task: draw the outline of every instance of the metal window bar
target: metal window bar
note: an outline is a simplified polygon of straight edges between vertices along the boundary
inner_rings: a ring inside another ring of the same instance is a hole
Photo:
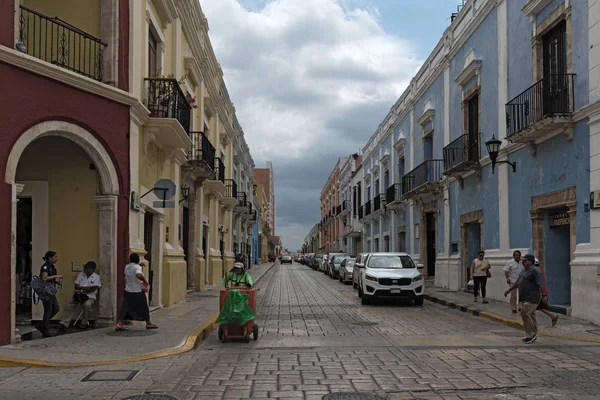
[[[237,183],[232,179],[225,179],[224,181],[226,188],[226,197],[238,199],[237,187]]]
[[[102,81],[103,59],[103,51],[107,44],[78,28],[56,17],[49,17],[31,9],[21,5],[19,19],[19,41],[24,47],[24,52],[31,56],[80,74],[95,80]]]
[[[364,217],[364,205],[363,205],[358,208],[358,218],[361,219]]]
[[[340,215],[342,211],[342,205],[338,205],[336,208],[336,215]]]
[[[472,134],[468,133],[458,137],[448,145],[444,147],[443,151],[444,171],[450,170],[464,163],[474,163],[479,162],[481,154],[481,133]]]
[[[237,198],[238,200],[238,205],[241,206],[246,206],[247,204],[247,194],[244,192],[238,192]]]
[[[371,214],[371,209],[372,201],[370,200],[366,202],[364,206],[365,207],[364,211],[364,215],[367,216]]]
[[[403,194],[410,192],[428,183],[433,183],[441,181],[443,177],[442,171],[443,167],[443,160],[427,160],[402,177],[402,182]]]
[[[192,141],[192,145],[188,151],[188,159],[191,163],[195,164],[204,163],[212,170],[214,170],[214,162],[216,151],[214,147],[206,136],[203,132],[190,132],[190,137]]]
[[[175,118],[189,135],[190,130],[191,108],[176,79],[170,78],[145,78],[147,93],[146,100],[147,106],[150,112],[150,116],[156,118]]]
[[[378,211],[382,208],[383,204],[385,201],[385,195],[383,194],[379,194],[374,198],[373,203],[373,212]]]
[[[388,187],[386,191],[386,204],[390,204],[394,202],[400,202],[404,201],[403,192],[401,183],[395,183]]]
[[[215,172],[218,180],[219,180],[224,183],[225,183],[225,166],[221,158],[217,157],[216,159],[215,157]]]
[[[524,91],[506,104],[506,114],[507,136],[509,137],[527,128],[536,122],[546,117],[572,114],[574,111],[574,78],[575,74],[549,74]]]

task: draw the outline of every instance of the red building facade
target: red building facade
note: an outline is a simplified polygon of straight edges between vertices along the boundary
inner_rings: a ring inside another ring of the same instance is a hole
[[[103,282],[98,301],[98,318],[114,319],[124,286],[121,270],[128,257],[129,169],[129,143],[130,107],[137,101],[127,93],[129,82],[129,0],[102,0],[102,37],[98,38],[104,59],[97,59],[91,74],[88,66],[64,59],[50,47],[50,58],[34,50],[49,43],[35,43],[25,33],[38,21],[44,21],[45,15],[10,1],[0,1],[0,92],[0,195],[0,250],[11,262],[0,263],[0,345],[19,341],[19,328],[26,319],[36,320],[35,305],[27,312],[28,298],[19,289],[27,286],[31,274],[38,275],[42,260],[37,257],[49,249],[59,253],[58,271],[66,277],[61,299],[70,297],[70,285],[83,261],[94,258]],[[58,23],[57,29],[70,29],[77,21],[67,24]],[[96,43],[82,33],[76,32],[83,36],[83,43]],[[76,50],[74,45],[62,51],[72,53]],[[110,18],[105,16],[106,9],[110,10]],[[105,72],[94,77],[95,71]],[[24,26],[24,12],[28,26]]]

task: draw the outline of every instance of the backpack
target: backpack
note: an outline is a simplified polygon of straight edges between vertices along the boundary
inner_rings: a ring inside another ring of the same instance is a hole
[[[53,282],[45,281],[38,276],[33,276],[32,278],[31,287],[34,292],[37,296],[39,300],[43,302],[48,301],[52,296],[56,295],[57,291],[56,286]]]

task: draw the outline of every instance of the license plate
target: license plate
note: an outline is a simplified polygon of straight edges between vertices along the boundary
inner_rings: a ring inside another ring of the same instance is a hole
[[[401,289],[391,289],[391,294],[399,294],[401,293]]]

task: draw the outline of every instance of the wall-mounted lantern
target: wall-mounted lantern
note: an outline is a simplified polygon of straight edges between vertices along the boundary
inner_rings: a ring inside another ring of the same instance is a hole
[[[497,161],[498,154],[500,150],[502,143],[500,140],[496,139],[494,135],[491,139],[485,143],[492,165],[492,171],[494,174],[495,165],[498,164],[505,163],[511,166],[514,174],[516,171],[516,162],[502,161]]]

